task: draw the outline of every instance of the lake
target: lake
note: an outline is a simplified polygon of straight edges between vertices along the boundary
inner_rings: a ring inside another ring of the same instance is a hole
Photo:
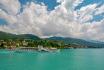
[[[14,51],[2,50],[0,50],[0,70],[104,70],[104,49],[62,49],[64,50],[60,50],[60,52],[46,52],[30,51],[18,52]]]

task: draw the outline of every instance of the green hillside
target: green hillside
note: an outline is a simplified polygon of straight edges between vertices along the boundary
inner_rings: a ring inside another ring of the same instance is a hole
[[[36,40],[40,39],[40,38],[34,35],[30,34],[23,34],[19,35],[8,33],[0,31],[0,38],[1,40],[8,39],[38,39]]]
[[[85,46],[88,46],[90,48],[103,48],[104,47],[104,43],[100,42],[102,43],[98,42],[99,43],[95,42],[97,43],[93,42],[90,42],[85,40],[73,38],[69,38],[59,37],[51,37],[46,39],[51,40],[57,40],[64,41],[64,43],[69,44],[77,44]]]
[[[47,43],[48,44],[52,42],[53,44],[56,40],[57,41],[59,42],[57,43],[62,42],[65,44],[71,44],[69,45],[74,44],[75,44],[83,46],[87,46],[89,48],[103,48],[104,47],[104,43],[102,42],[95,42],[97,43],[93,42],[92,42],[80,39],[73,38],[67,37],[52,37],[44,39],[42,39],[37,36],[30,34],[22,34],[18,35],[4,32],[0,31],[0,40],[6,40],[10,39],[14,40],[18,39],[22,40],[26,39],[37,40],[37,42],[41,40],[41,43],[45,42],[43,43],[46,44]],[[44,40],[45,40],[46,41],[44,41]]]

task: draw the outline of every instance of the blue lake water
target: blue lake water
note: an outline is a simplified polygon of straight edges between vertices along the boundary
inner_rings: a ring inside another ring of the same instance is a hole
[[[63,49],[65,50],[60,50],[60,52],[51,52],[53,53],[47,52],[41,52],[33,51],[21,52],[23,53],[12,51],[4,50],[0,50],[0,70],[104,70],[104,49]]]

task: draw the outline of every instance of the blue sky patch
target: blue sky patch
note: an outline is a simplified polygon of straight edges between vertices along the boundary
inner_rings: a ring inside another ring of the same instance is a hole
[[[48,10],[54,10],[55,7],[60,4],[59,2],[58,4],[56,0],[36,0],[37,3],[39,3],[43,2],[48,8]]]
[[[84,1],[77,6],[76,6],[74,10],[75,10],[75,11],[80,9],[81,8],[90,4],[98,4],[97,8],[103,5],[104,4],[104,0],[84,0]],[[104,13],[97,15],[91,14],[93,15],[93,19],[88,22],[98,21],[102,20],[104,17]]]
[[[7,21],[4,19],[0,18],[0,25],[7,25]]]
[[[75,9],[76,10],[81,8],[82,7],[87,5],[96,3],[100,5],[97,5],[100,6],[103,4],[104,4],[104,0],[84,0],[83,3],[79,4]]]
[[[34,2],[39,4],[43,3],[48,7],[47,10],[52,11],[50,10],[54,10],[55,7],[61,3],[57,3],[57,1],[55,0],[19,0],[21,4],[22,7],[24,5],[28,3],[26,2]]]
[[[89,22],[97,21],[101,21],[104,17],[104,13],[98,15],[94,15],[92,20]]]

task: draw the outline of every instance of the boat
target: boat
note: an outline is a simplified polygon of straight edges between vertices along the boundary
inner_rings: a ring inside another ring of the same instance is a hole
[[[55,48],[45,48],[42,46],[38,46],[38,51],[50,52],[61,51],[59,49]]]
[[[49,50],[45,48],[42,48],[44,47],[39,45],[38,47],[38,51],[42,51],[49,52]]]

